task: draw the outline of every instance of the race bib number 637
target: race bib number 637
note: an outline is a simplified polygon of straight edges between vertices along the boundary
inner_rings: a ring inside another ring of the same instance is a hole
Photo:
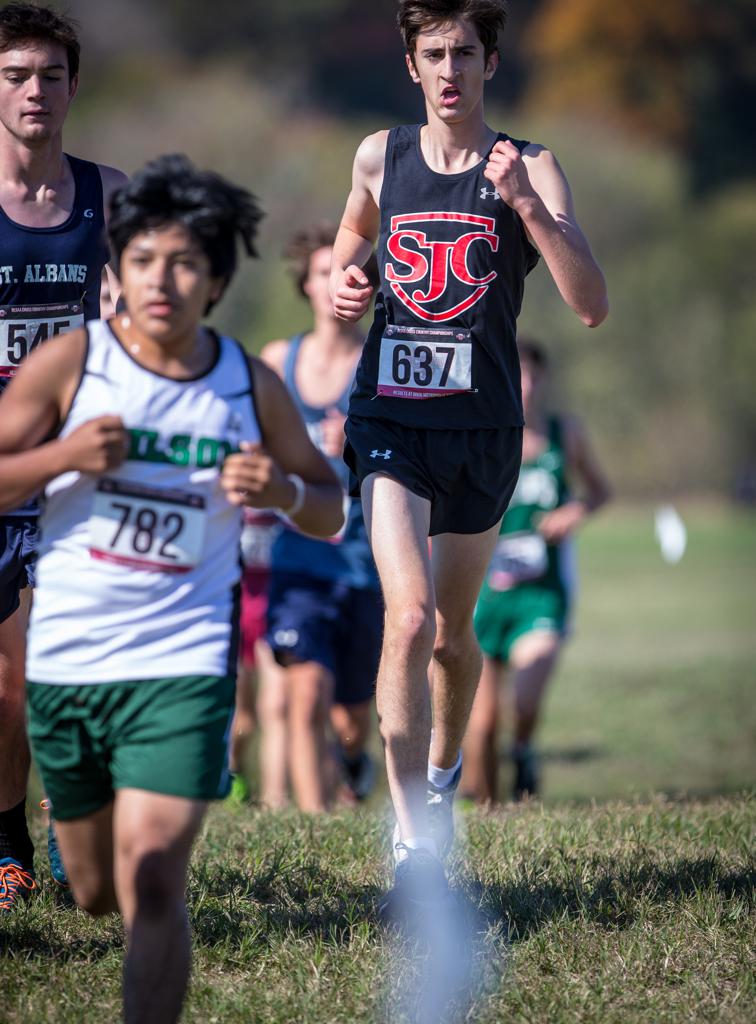
[[[433,328],[388,325],[381,340],[377,394],[408,399],[424,399],[472,391],[472,344],[469,330],[457,327]]]

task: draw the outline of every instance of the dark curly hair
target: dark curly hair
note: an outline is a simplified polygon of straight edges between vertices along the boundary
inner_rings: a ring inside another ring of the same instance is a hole
[[[116,191],[111,198],[108,232],[117,269],[123,251],[134,236],[145,231],[177,223],[187,230],[208,258],[212,276],[229,283],[237,267],[238,243],[242,245],[248,256],[257,256],[254,243],[258,224],[263,215],[253,195],[213,172],[198,170],[184,154],[159,156],[137,172],[128,183]]]
[[[55,43],[65,48],[67,53],[69,78],[73,79],[79,72],[80,48],[76,22],[60,15],[46,7],[29,3],[12,2],[0,8],[0,51],[5,51],[34,42]]]

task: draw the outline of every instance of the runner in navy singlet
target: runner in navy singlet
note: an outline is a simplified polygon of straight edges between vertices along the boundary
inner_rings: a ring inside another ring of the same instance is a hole
[[[122,172],[65,155],[62,142],[63,123],[78,86],[79,44],[73,24],[49,10],[31,4],[11,3],[0,10],[0,393],[31,350],[50,337],[72,329],[99,315],[101,281],[108,258],[104,216],[108,195],[126,180]],[[9,908],[34,886],[33,849],[26,825],[25,798],[29,767],[23,704],[25,640],[30,602],[38,509],[33,501],[0,516],[0,894],[0,910]],[[51,865],[57,880],[66,881],[52,848]],[[113,277],[111,293],[118,287]]]
[[[427,120],[425,124],[379,132],[362,141],[354,161],[353,182],[334,249],[331,288],[335,311],[346,320],[361,319],[373,293],[362,268],[376,242],[380,276],[373,326],[368,336],[349,411],[345,457],[362,495],[368,530],[386,601],[386,624],[377,694],[388,776],[397,822],[395,833],[396,883],[382,907],[389,917],[419,890],[446,896],[446,879],[440,860],[453,840],[452,799],[461,771],[460,747],[480,671],[481,657],[472,626],[473,609],[519,469],[523,420],[514,332],[526,275],[540,253],[564,299],[589,327],[602,323],[608,309],[604,278],[577,223],[568,184],[554,156],[542,146],[511,139],[484,123],[483,92],[498,65],[497,36],[505,17],[503,0],[400,0],[399,19],[410,77],[422,88]],[[433,713],[426,679],[430,662],[433,682]],[[427,536],[435,536],[430,557]]]

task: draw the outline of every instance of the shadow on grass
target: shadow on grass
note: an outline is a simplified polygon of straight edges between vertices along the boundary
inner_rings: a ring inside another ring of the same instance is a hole
[[[70,923],[60,931],[47,922],[42,926],[19,915],[11,922],[4,922],[0,932],[0,958],[8,957],[25,961],[40,959],[47,960],[53,959],[57,962],[78,961],[95,962],[106,958],[114,952],[121,952],[124,947],[124,940],[119,928],[109,930],[109,934],[75,935]]]
[[[323,938],[338,945],[346,945],[351,941],[355,925],[374,918],[377,899],[381,890],[375,885],[357,884],[329,871],[319,860],[300,860],[294,863],[283,853],[276,851],[263,865],[250,870],[205,862],[197,865],[190,875],[190,912],[196,938],[204,944],[213,945],[221,942],[233,948],[249,941],[252,932],[267,941],[272,936],[283,937],[288,934]]]
[[[593,878],[581,879],[585,864],[556,862],[553,870],[564,878],[554,883],[527,874],[513,881],[494,885],[473,881],[469,885],[490,925],[502,925],[510,941],[521,941],[533,935],[550,922],[566,918],[578,919],[611,929],[626,928],[646,914],[649,907],[684,901],[705,892],[713,892],[726,901],[740,897],[748,904],[752,903],[756,871],[724,869],[716,857],[680,858],[664,865],[640,861],[637,866],[617,868],[606,864],[591,864]]]
[[[607,757],[609,753],[609,749],[598,746],[585,745],[570,747],[544,747],[539,756],[543,762],[567,764],[579,764]]]

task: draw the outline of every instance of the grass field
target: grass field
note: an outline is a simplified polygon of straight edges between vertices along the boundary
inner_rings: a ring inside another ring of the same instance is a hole
[[[580,540],[580,591],[575,638],[567,649],[549,701],[541,739],[546,759],[545,802],[625,798],[655,792],[706,796],[733,792],[756,785],[756,515],[717,506],[679,506],[688,528],[688,550],[679,565],[665,565],[654,540],[651,508],[611,508],[588,526]]]
[[[401,945],[375,923],[374,900],[387,881],[388,834],[381,795],[364,811],[310,820],[295,814],[214,808],[195,852],[188,889],[195,944],[194,981],[185,1014],[186,1021],[332,1024],[381,1021],[562,1022],[749,1022],[756,1019],[753,895],[756,812],[754,796],[754,709],[756,518],[699,505],[682,509],[690,530],[690,548],[680,566],[666,567],[655,549],[649,510],[623,508],[595,522],[580,543],[584,583],[578,627],[550,699],[542,736],[546,771],[545,804],[464,815],[460,846],[452,865],[452,880],[479,910],[479,930],[467,941],[473,969],[444,1012],[419,1011],[416,991],[439,977],[422,946]],[[17,913],[0,919],[0,1024],[107,1022],[118,1019],[122,932],[116,919],[93,923],[57,896],[41,866],[41,894]]]

